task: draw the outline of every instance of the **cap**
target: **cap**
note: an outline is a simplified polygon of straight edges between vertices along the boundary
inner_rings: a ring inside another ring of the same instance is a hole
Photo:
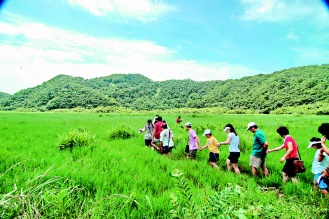
[[[230,130],[230,127],[225,127],[223,131],[223,132],[227,132],[225,131]]]
[[[249,125],[248,126],[246,130],[248,131],[251,127],[255,126],[257,124],[255,122],[251,122],[247,124]]]
[[[185,123],[185,126],[191,127],[192,126],[190,122],[186,122],[188,123]]]
[[[318,144],[322,142],[320,141],[311,141],[308,147],[306,148],[312,148],[314,144]]]
[[[211,134],[211,131],[208,129],[207,128],[204,132],[203,136],[208,135],[206,134]]]

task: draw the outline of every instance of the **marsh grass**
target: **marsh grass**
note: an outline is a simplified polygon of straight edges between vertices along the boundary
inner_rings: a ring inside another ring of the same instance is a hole
[[[83,128],[78,128],[80,129],[73,130],[65,134],[59,136],[59,146],[60,150],[62,150],[69,149],[71,152],[74,148],[79,147],[84,147],[89,146],[92,142],[94,140],[95,136],[90,134],[87,130]]]
[[[247,218],[327,218],[328,201],[312,191],[313,176],[310,171],[315,150],[305,148],[310,138],[318,135],[317,126],[328,119],[323,116],[284,116],[262,115],[195,115],[181,115],[185,122],[190,121],[199,131],[199,138],[204,146],[206,138],[202,136],[203,129],[211,128],[218,141],[226,140],[227,134],[221,131],[227,123],[232,123],[243,141],[245,152],[240,156],[239,165],[243,173],[239,176],[227,171],[225,161],[229,153],[227,147],[220,147],[219,171],[211,168],[208,163],[208,150],[198,151],[196,161],[186,160],[184,151],[187,139],[187,132],[183,126],[174,124],[177,115],[163,114],[163,118],[168,122],[175,136],[175,147],[169,157],[164,157],[144,146],[143,133],[125,140],[118,138],[110,140],[108,130],[115,130],[119,124],[129,124],[132,130],[137,130],[154,114],[109,114],[75,113],[0,113],[0,129],[1,133],[0,144],[1,151],[0,156],[0,214],[2,218],[18,217],[27,218],[172,218],[170,211],[174,208],[170,194],[180,198],[180,191],[175,187],[176,181],[172,174],[175,169],[181,170],[186,178],[196,207],[200,210],[206,200],[223,191],[230,185],[234,188],[239,185],[241,194],[227,197],[228,205],[236,211],[242,209]],[[249,158],[252,139],[252,133],[245,131],[246,124],[251,121],[255,121],[265,133],[271,149],[283,143],[276,133],[277,126],[289,124],[291,134],[297,140],[307,171],[298,176],[300,182],[297,186],[290,183],[283,185],[281,181],[281,170],[283,166],[279,161],[284,152],[270,153],[266,161],[271,175],[267,177],[252,177],[249,165]],[[80,127],[88,127],[88,133],[95,137],[89,146],[70,151],[58,151],[58,135],[64,135]],[[275,187],[274,191],[263,188]],[[180,202],[181,206],[187,204]]]
[[[108,131],[109,139],[113,140],[114,139],[121,139],[123,140],[135,137],[137,136],[137,132],[130,126],[125,124],[120,124],[112,130],[110,130]]]

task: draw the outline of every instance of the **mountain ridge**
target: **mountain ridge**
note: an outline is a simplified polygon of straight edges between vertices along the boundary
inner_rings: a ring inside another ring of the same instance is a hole
[[[79,107],[89,109],[99,107],[119,106],[139,110],[161,110],[181,108],[205,108],[220,107],[232,110],[244,110],[253,109],[264,113],[268,113],[279,108],[305,105],[319,103],[329,103],[329,64],[297,67],[274,72],[270,74],[260,74],[252,76],[248,76],[238,79],[203,81],[195,81],[190,79],[178,80],[154,81],[140,74],[117,74],[89,79],[64,75],[59,75],[35,87],[22,90],[12,95],[7,96],[0,103],[2,110],[14,110],[18,108],[33,108],[41,110],[68,109]]]

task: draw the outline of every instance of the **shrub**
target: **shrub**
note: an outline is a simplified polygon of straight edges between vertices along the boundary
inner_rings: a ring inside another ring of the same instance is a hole
[[[192,192],[189,183],[187,179],[181,171],[175,170],[172,174],[176,179],[176,183],[175,187],[178,188],[178,194],[171,193],[170,195],[171,203],[173,207],[170,212],[172,218],[233,218],[231,217],[240,218],[245,218],[245,210],[241,209],[235,210],[231,205],[230,200],[235,196],[241,196],[240,187],[228,187],[219,192],[212,196],[208,197],[206,201],[201,205],[197,205],[194,201]]]
[[[137,135],[137,132],[133,130],[130,126],[124,124],[120,124],[113,130],[108,131],[108,133],[110,140],[117,139],[127,139],[138,136]]]
[[[72,148],[78,147],[89,146],[94,139],[96,137],[92,135],[86,130],[84,129],[79,129],[71,131],[65,135],[63,135],[59,136],[59,144],[60,150],[69,149],[70,149],[71,152],[74,149]]]

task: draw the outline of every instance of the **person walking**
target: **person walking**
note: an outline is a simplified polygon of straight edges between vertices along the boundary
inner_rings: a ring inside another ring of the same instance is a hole
[[[174,136],[171,130],[169,129],[167,124],[163,124],[162,129],[163,127],[163,131],[160,134],[160,152],[165,156],[169,155],[171,151],[174,146]]]
[[[156,144],[160,142],[160,134],[162,131],[162,127],[164,123],[162,121],[162,117],[160,116],[158,116],[157,121],[154,126],[153,135],[152,141],[151,144],[153,148],[154,151],[154,148],[159,151],[160,148]]]
[[[323,123],[318,127],[318,131],[322,136],[321,141],[321,145],[324,152],[328,155],[329,155],[329,149],[327,145],[326,144],[327,138],[329,138],[329,123]],[[329,177],[329,167],[328,167],[324,170],[322,175],[323,177],[328,179]]]
[[[314,186],[314,191],[316,191],[318,187],[323,195],[325,195],[328,194],[328,185],[325,180],[322,176],[322,172],[328,167],[329,163],[329,157],[324,151],[321,144],[321,139],[316,137],[314,137],[310,139],[310,141],[309,146],[306,148],[314,148],[316,151],[313,161],[312,166],[312,173],[314,174],[314,178],[313,182]]]
[[[240,156],[240,148],[239,150],[240,141],[239,137],[234,128],[232,124],[227,124],[224,128],[224,130],[223,131],[228,133],[227,140],[222,142],[220,142],[217,144],[218,146],[225,145],[229,144],[229,151],[230,153],[226,162],[228,170],[231,171],[233,165],[233,168],[236,174],[240,174],[240,171],[238,167],[238,160]]]
[[[268,176],[269,172],[266,166],[266,153],[268,146],[268,144],[265,137],[265,134],[260,130],[255,122],[249,122],[246,130],[248,130],[254,133],[254,139],[252,149],[252,153],[250,157],[250,164],[252,171],[252,175],[256,176],[258,172],[257,171],[258,168],[262,168],[263,172],[265,176]]]
[[[271,153],[272,152],[281,150],[285,148],[286,152],[280,160],[281,163],[285,161],[286,161],[282,171],[283,182],[286,183],[290,177],[293,183],[297,183],[298,181],[296,177],[295,166],[293,161],[298,160],[298,147],[296,142],[293,137],[289,135],[289,131],[287,127],[283,126],[281,126],[277,129],[277,133],[284,139],[284,143],[280,146],[276,148],[267,151],[267,153]]]
[[[219,152],[217,144],[218,144],[217,140],[212,134],[211,130],[207,129],[205,131],[203,136],[207,136],[205,137],[207,138],[206,145],[202,147],[201,146],[199,150],[201,151],[206,148],[210,149],[209,150],[209,164],[213,167],[217,169],[219,169],[219,168],[216,163],[219,159]]]
[[[189,151],[186,157],[190,159],[195,160],[196,158],[196,154],[199,146],[201,146],[200,141],[200,140],[196,134],[196,133],[192,128],[192,124],[189,122],[188,121],[185,125],[185,127],[189,134],[188,139]]]
[[[145,124],[143,128],[139,129],[140,133],[144,132],[145,131],[144,139],[145,143],[146,148],[147,147],[151,147],[152,138],[153,134],[153,130],[154,126],[153,128],[152,120],[150,119],[148,119],[146,124]]]

